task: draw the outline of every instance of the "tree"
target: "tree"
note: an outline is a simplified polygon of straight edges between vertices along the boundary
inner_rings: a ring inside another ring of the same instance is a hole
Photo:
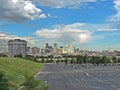
[[[112,57],[113,63],[117,63],[118,61],[118,60],[114,55],[113,59]]]
[[[0,71],[0,90],[9,90],[8,85],[8,78],[7,80],[4,76],[4,73]]]
[[[120,58],[118,58],[118,63],[120,63]]]
[[[80,56],[80,55],[76,57],[76,63],[78,64],[82,64],[83,62],[83,56]]]
[[[48,58],[46,59],[46,63],[49,63],[50,62]]]
[[[54,62],[52,58],[50,59],[50,63]]]
[[[74,58],[72,58],[70,62],[71,64],[75,64],[75,62],[76,62]]]
[[[59,62],[59,58],[56,62],[58,65],[60,61]]]
[[[19,58],[23,58],[23,57],[21,53],[20,54],[14,55],[14,57]]]
[[[53,58],[54,56],[53,55],[49,55],[48,58]]]
[[[92,56],[90,60],[90,63],[95,64],[95,56]]]
[[[86,54],[84,57],[83,55],[83,63],[88,63],[88,58]]]
[[[41,63],[44,63],[45,62],[44,58],[42,58]]]
[[[102,57],[102,61],[104,64],[108,63],[106,62],[107,58],[106,56],[105,56]]]
[[[37,58],[35,56],[33,60],[35,62],[37,62]]]
[[[110,58],[106,58],[106,63],[111,63],[111,59]]]
[[[67,58],[65,58],[65,64],[69,63],[68,62]]]

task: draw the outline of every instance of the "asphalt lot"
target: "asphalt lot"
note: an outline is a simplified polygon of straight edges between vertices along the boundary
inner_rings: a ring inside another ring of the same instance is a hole
[[[42,71],[37,77],[37,78],[41,79],[47,83],[49,84],[49,90],[120,90],[120,66],[100,66],[86,65],[86,67],[84,67],[81,65],[76,65],[73,67],[69,64],[70,65],[60,64],[45,64],[45,66]]]

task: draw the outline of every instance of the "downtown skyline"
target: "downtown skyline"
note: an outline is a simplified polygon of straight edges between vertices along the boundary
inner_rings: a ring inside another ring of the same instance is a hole
[[[4,39],[6,40],[19,38],[27,41],[29,46],[35,46],[43,48],[46,42],[51,44],[56,43],[61,46],[69,46],[67,45],[72,44],[76,47],[81,49],[90,50],[107,50],[108,48],[111,50],[120,50],[120,41],[119,43],[120,35],[120,1],[118,0],[76,0],[78,1],[71,0],[65,1],[67,0],[60,0],[62,1],[56,0],[0,0],[0,13],[1,11],[0,18],[0,39]]]

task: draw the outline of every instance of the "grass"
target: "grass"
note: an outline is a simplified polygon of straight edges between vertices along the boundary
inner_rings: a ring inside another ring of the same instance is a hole
[[[16,90],[19,86],[20,84],[24,83],[25,79],[25,77],[26,75],[33,76],[39,71],[40,71],[40,70],[43,66],[43,64],[33,62],[28,60],[17,58],[11,58],[5,57],[7,58],[1,57],[0,58],[0,71],[3,71],[5,75],[6,78],[8,78],[9,84],[9,86],[10,90]]]

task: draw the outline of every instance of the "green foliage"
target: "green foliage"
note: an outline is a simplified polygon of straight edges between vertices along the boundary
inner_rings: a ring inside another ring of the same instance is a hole
[[[50,63],[49,59],[47,57],[46,63]]]
[[[26,79],[24,85],[23,83],[24,87],[22,90],[47,90],[48,89],[48,85],[45,83],[44,83],[40,80],[33,79],[35,78],[31,76],[26,76]]]
[[[58,65],[60,61],[59,62],[59,58],[56,62]]]
[[[8,78],[7,80],[4,76],[4,73],[0,71],[0,90],[9,90],[8,85]]]
[[[118,63],[120,63],[120,58],[118,58]]]
[[[14,55],[14,57],[19,58],[23,58],[22,54],[21,53],[17,55]]]
[[[8,56],[2,53],[0,53],[0,57],[6,57]]]
[[[43,64],[32,62],[34,61],[25,60],[27,59],[15,58],[0,58],[0,70],[3,71],[4,71],[5,77],[6,77],[8,78],[9,88],[11,88],[11,90],[16,90],[19,86],[19,85],[25,81],[25,74],[28,73],[29,73],[30,76],[33,76],[42,68]]]
[[[35,62],[40,62],[37,60],[38,56],[27,55],[24,59],[29,60]]]
[[[111,59],[110,58],[106,58],[106,63],[111,63]]]
[[[73,57],[70,62],[71,64],[75,64],[75,59]]]
[[[65,64],[69,63],[68,62],[67,58],[65,58]]]
[[[37,62],[37,60],[35,56],[33,61],[36,62]]]
[[[52,58],[50,59],[50,63],[54,62]]]
[[[113,58],[112,56],[113,63],[117,63],[118,61],[118,59],[114,56]]]
[[[83,62],[83,56],[77,56],[76,59],[76,63],[78,64],[82,64]]]
[[[84,57],[83,55],[83,63],[87,63],[88,62],[88,58],[86,54]]]
[[[27,60],[34,61],[35,57],[30,55],[28,55],[24,58]]]
[[[43,58],[42,57],[41,63],[45,63],[45,59]]]
[[[49,55],[48,58],[53,58],[53,55]]]
[[[102,59],[102,63],[106,64],[107,57],[105,56],[103,56]]]

